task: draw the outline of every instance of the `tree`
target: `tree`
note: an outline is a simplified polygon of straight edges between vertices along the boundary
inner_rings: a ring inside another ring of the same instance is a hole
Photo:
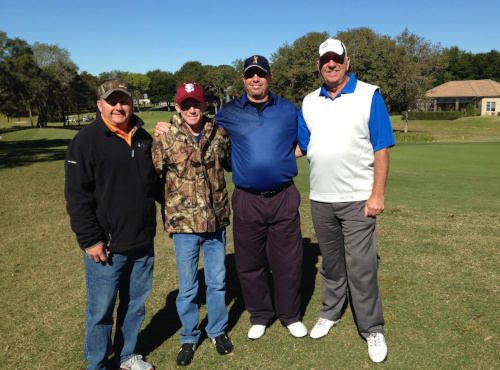
[[[477,70],[476,79],[491,79],[496,81],[500,81],[500,54],[497,50],[492,50],[487,53],[481,53],[474,55],[473,60],[474,65]]]
[[[97,98],[96,94],[96,90],[99,84],[99,79],[91,74],[85,71],[80,73],[80,79],[84,85],[85,93],[82,97],[82,101],[81,103],[84,110],[89,111],[95,111],[96,107],[96,102]]]
[[[132,86],[133,90],[133,97],[136,102],[139,113],[141,113],[140,108],[140,100],[144,98],[145,95],[149,88],[151,81],[148,76],[138,73],[131,73],[124,77],[124,80],[128,82]]]
[[[9,39],[5,32],[0,32],[0,110],[8,116],[28,112],[33,126],[31,107],[31,103],[34,97],[33,84],[40,76],[40,71],[34,58],[33,52],[29,45],[25,41],[18,38]]]
[[[433,44],[423,38],[411,33],[406,29],[396,39],[397,52],[392,54],[393,59],[392,68],[392,76],[389,76],[388,83],[388,98],[392,107],[397,111],[409,110],[417,108],[417,100],[425,97],[426,91],[432,87],[435,80],[439,74],[447,68],[447,58],[440,44]]]
[[[444,50],[448,63],[448,67],[436,76],[434,86],[437,86],[449,81],[464,80],[468,80],[491,79],[496,81],[500,81],[500,53],[494,49],[487,53],[474,54],[460,49],[456,46]]]
[[[286,43],[271,55],[271,71],[274,77],[271,88],[274,93],[291,101],[297,105],[301,105],[304,96],[321,85],[321,78],[318,73],[316,64],[319,45],[330,36],[325,32],[320,33],[314,32],[306,35],[298,39],[291,45]]]
[[[125,78],[130,72],[115,70],[111,70],[113,71],[106,72],[102,72],[98,77],[99,83],[105,80],[105,79],[112,78],[121,79],[125,80]]]
[[[186,82],[195,82],[199,83],[203,79],[204,73],[204,67],[200,62],[196,61],[189,61],[184,63],[182,67],[176,72],[175,72],[174,76],[176,83],[176,87]]]
[[[228,65],[221,65],[216,67],[212,66],[204,66],[205,74],[200,83],[203,87],[207,100],[213,104],[216,112],[217,112],[219,107],[224,103],[226,96],[231,95],[233,91],[233,87],[232,86],[238,74],[237,73],[234,68]]]
[[[75,79],[79,78],[77,65],[70,58],[67,50],[56,45],[52,45],[36,42],[32,47],[38,66],[42,71],[41,80],[37,85],[36,99],[38,107],[38,127],[46,127],[49,120],[54,120],[58,118],[65,124],[68,115],[70,110],[76,108],[76,103],[78,96],[72,87],[75,83]]]
[[[148,96],[152,103],[157,104],[161,102],[165,102],[169,103],[173,101],[176,93],[176,88],[177,88],[173,73],[157,69],[152,71],[147,71],[146,76],[151,80]]]
[[[236,73],[235,78],[232,84],[232,91],[231,95],[236,96],[241,96],[245,92],[245,88],[243,82],[242,77],[244,69],[244,61],[241,57],[232,62],[232,65]]]

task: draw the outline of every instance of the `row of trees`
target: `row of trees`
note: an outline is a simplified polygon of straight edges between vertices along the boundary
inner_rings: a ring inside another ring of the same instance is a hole
[[[426,91],[445,82],[456,80],[492,79],[500,82],[500,52],[493,50],[488,53],[474,54],[462,51],[455,47],[449,49],[443,48],[438,44],[434,44],[406,30],[394,38],[378,34],[369,28],[362,27],[339,32],[332,37],[342,40],[345,45],[351,61],[350,72],[355,74],[358,79],[381,87],[381,91],[389,111],[398,112],[416,108],[417,99],[423,98]],[[321,80],[316,65],[318,45],[331,35],[324,33],[310,33],[296,40],[292,45],[286,44],[278,49],[271,57],[274,75],[273,88],[278,94],[298,104],[307,93],[320,86]]]
[[[488,53],[473,54],[454,47],[447,49],[432,43],[406,30],[394,38],[376,33],[369,28],[362,27],[339,32],[335,36],[327,33],[310,33],[298,39],[292,44],[285,44],[272,54],[270,59],[274,80],[272,86],[273,93],[288,99],[300,106],[303,96],[321,85],[321,79],[316,69],[317,51],[321,42],[330,37],[338,38],[345,43],[351,61],[351,71],[361,80],[380,86],[389,111],[398,112],[415,108],[416,102],[428,89],[451,80],[481,79],[500,80],[500,53],[494,49]],[[95,110],[95,88],[101,80],[112,77],[125,79],[135,87],[137,103],[146,94],[153,103],[174,101],[177,86],[182,82],[193,81],[200,83],[204,88],[207,98],[217,111],[227,97],[242,94],[244,89],[241,77],[244,58],[238,59],[230,65],[211,66],[195,61],[187,61],[175,74],[158,69],[142,74],[115,70],[94,76],[84,71],[80,73],[66,50],[56,45],[37,43],[30,45],[20,38],[8,38],[5,32],[0,32],[0,112],[10,117],[27,114],[31,117],[37,115],[37,126],[46,127],[48,121],[63,121],[71,113],[81,113]]]

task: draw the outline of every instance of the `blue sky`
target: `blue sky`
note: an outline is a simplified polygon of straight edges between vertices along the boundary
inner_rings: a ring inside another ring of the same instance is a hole
[[[500,51],[500,30],[499,26],[500,0],[484,0],[473,2],[462,0],[449,1],[429,0],[414,1],[388,0],[331,1],[259,0],[245,1],[233,0],[123,1],[67,0],[0,0],[0,29],[11,38],[18,37],[32,44],[36,42],[55,44],[68,50],[72,59],[81,70],[96,75],[105,71],[118,70],[141,73],[156,69],[175,72],[187,61],[198,61],[205,65],[231,64],[234,60],[260,54],[268,57],[286,43],[292,43],[309,32],[327,32],[333,36],[338,32],[360,27],[369,27],[379,34],[395,37],[406,29],[435,44],[440,43],[443,47],[457,46],[461,49],[475,53],[488,52],[493,49]]]

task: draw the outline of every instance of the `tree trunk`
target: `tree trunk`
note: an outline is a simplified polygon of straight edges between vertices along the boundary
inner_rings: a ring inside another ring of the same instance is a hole
[[[405,116],[405,124],[404,133],[407,133],[408,131],[408,111],[406,111]]]
[[[33,119],[32,114],[31,108],[32,107],[28,106],[29,116],[31,124],[31,127],[34,127]]]

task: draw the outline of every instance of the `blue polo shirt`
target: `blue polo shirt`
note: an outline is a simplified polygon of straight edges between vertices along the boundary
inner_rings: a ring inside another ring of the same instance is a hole
[[[233,182],[237,186],[257,191],[262,191],[275,189],[292,180],[298,173],[294,149],[294,144],[297,138],[298,118],[299,109],[290,101],[276,96],[271,93],[269,99],[263,106],[259,115],[256,107],[252,106],[245,92],[243,96],[224,104],[215,117],[219,125],[226,130],[230,137],[232,150],[232,158]]]
[[[394,146],[395,142],[393,134],[392,125],[383,98],[378,89],[373,96],[371,105],[370,118],[368,124],[370,132],[370,139],[374,152],[385,148]],[[307,151],[310,138],[309,132],[301,110],[299,114],[298,143],[302,151]],[[354,92],[358,81],[354,74],[349,74],[349,80],[340,93],[335,99],[339,98],[343,94],[349,94]],[[325,96],[332,99],[328,93],[324,84],[323,83],[319,96]]]

